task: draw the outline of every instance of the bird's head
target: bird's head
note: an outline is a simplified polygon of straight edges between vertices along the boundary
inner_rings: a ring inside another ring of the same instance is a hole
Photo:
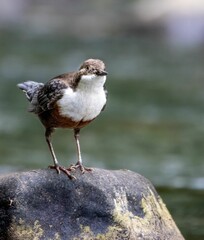
[[[104,81],[105,83],[107,73],[105,70],[105,65],[102,60],[96,59],[89,59],[85,61],[84,61],[79,70],[80,76],[81,74],[81,79],[80,81],[86,82],[90,82],[99,80],[100,81]]]

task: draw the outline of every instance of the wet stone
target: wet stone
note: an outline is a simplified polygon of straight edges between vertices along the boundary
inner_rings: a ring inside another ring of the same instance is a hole
[[[74,174],[76,179],[70,180],[66,175],[62,173],[58,175],[55,171],[49,169],[45,170],[38,170],[18,173],[14,173],[0,177],[0,240],[29,240],[33,239],[38,240],[46,240],[50,239],[55,240],[81,240],[85,239],[110,240],[119,239],[146,240],[169,240],[182,240],[184,239],[174,222],[165,205],[150,182],[142,176],[136,173],[126,170],[120,170],[114,171],[99,169],[94,169],[93,172],[82,174],[77,170]]]

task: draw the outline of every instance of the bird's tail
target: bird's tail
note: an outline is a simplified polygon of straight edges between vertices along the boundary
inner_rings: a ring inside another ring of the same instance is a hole
[[[34,97],[38,92],[44,85],[43,83],[40,83],[32,81],[28,81],[21,83],[17,84],[17,85],[25,94],[27,98],[31,103]]]
[[[38,98],[37,100],[39,90],[44,86],[44,85],[45,84],[32,81],[28,81],[21,83],[17,84],[17,85],[25,94],[30,103],[30,105],[28,109],[29,112],[39,113],[40,109],[38,102]]]

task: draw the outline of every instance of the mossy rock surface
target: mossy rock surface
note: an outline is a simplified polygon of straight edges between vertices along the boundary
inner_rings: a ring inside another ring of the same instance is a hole
[[[96,169],[92,172],[83,174],[77,171],[75,172],[76,180],[71,180],[63,173],[59,175],[53,170],[48,169],[46,170],[38,170],[7,175],[0,178],[0,240],[45,240],[96,240],[121,240],[129,239],[136,240],[142,239],[151,240],[180,240],[184,239],[179,231],[166,207],[152,185],[147,179],[136,173],[126,170],[122,170],[112,171],[100,169]]]

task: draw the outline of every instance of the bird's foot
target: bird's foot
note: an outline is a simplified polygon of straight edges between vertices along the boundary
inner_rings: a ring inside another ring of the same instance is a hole
[[[72,170],[67,169],[64,167],[57,165],[53,165],[48,167],[51,169],[55,169],[59,175],[61,171],[65,173],[70,179],[77,179],[72,175],[71,175],[70,171]]]
[[[86,167],[81,164],[81,163],[78,162],[74,165],[72,165],[66,170],[71,171],[75,171],[76,169],[80,169],[80,170],[82,173],[94,171],[92,170],[94,169]]]

